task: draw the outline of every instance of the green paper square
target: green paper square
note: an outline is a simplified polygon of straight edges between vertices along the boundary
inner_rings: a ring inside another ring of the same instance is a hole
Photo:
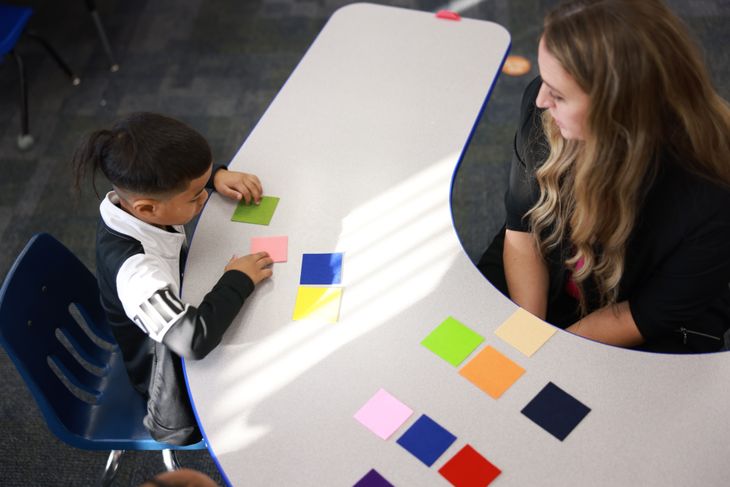
[[[421,343],[425,347],[452,365],[456,367],[465,359],[484,341],[483,337],[452,317],[449,317],[430,333]]]
[[[264,196],[258,205],[252,203],[247,204],[242,200],[237,206],[231,219],[233,221],[263,225],[269,225],[280,198],[278,197]]]

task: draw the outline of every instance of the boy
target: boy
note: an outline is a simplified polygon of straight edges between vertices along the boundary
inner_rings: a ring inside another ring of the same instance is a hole
[[[187,395],[180,358],[202,359],[216,346],[256,284],[272,275],[272,260],[264,252],[230,260],[217,283],[197,308],[178,299],[187,248],[184,226],[200,213],[208,197],[207,188],[213,188],[231,199],[260,202],[262,188],[257,176],[228,170],[221,166],[213,166],[210,148],[202,136],[181,122],[158,114],[136,113],[116,123],[113,129],[93,132],[77,150],[74,159],[77,187],[87,170],[102,171],[114,187],[101,202],[96,248],[97,272],[102,303],[120,348],[132,385],[147,399],[147,413],[143,423],[157,441],[179,445],[197,443],[201,437]]]

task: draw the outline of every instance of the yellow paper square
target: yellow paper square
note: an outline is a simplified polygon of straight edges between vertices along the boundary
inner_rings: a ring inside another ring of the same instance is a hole
[[[525,310],[520,308],[499,327],[495,330],[495,334],[503,340],[530,358],[558,329],[553,326],[544,322]]]
[[[337,323],[339,316],[340,305],[342,294],[342,288],[303,286],[299,286],[293,316],[293,320],[311,319],[321,321],[328,323]]]

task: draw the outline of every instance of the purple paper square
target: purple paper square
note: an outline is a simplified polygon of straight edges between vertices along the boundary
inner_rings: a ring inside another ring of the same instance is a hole
[[[371,469],[365,476],[356,483],[353,487],[395,487],[383,477],[375,469]]]

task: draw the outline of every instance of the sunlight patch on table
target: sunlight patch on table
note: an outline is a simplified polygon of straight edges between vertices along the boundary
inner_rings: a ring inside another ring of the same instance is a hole
[[[226,367],[224,381],[231,386],[216,401],[215,411],[210,417],[216,418],[214,427],[226,431],[231,420],[238,424],[215,449],[222,452],[241,448],[251,444],[268,431],[253,419],[257,408],[266,408],[266,400],[275,400],[278,392],[304,375],[335,352],[407,310],[435,291],[454,261],[463,251],[452,226],[450,207],[450,183],[456,159],[455,155],[433,165],[353,210],[342,220],[342,230],[334,250],[344,253],[342,286],[344,290],[339,322],[331,324],[306,321],[283,323],[279,331],[249,346]]]

